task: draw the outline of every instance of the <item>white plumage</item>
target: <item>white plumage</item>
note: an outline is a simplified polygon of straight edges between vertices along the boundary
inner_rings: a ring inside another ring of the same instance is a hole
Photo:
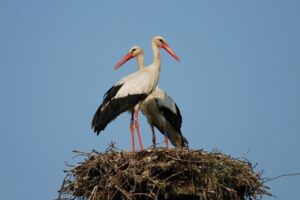
[[[149,68],[149,70],[147,70],[148,68],[143,69],[145,70],[140,70],[121,79],[116,85],[120,85],[123,84],[122,88],[117,93],[114,98],[119,98],[134,94],[147,94],[151,93],[157,84],[158,78],[158,77],[153,76],[153,68]]]

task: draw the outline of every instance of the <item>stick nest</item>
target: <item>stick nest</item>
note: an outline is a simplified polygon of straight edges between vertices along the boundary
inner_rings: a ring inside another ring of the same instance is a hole
[[[71,168],[65,171],[66,175],[59,193],[58,200],[96,200],[119,199],[130,199],[134,200],[145,199],[157,199],[161,200],[174,199],[198,199],[205,200],[209,199],[216,200],[234,200],[259,199],[264,195],[271,195],[267,191],[259,174],[254,172],[251,163],[246,160],[233,159],[226,155],[219,153],[175,148],[171,149],[162,148],[148,149],[137,153],[119,151],[114,148],[110,148],[104,153],[93,152],[89,153],[75,152],[79,155],[83,155],[86,159],[76,166],[68,166]]]

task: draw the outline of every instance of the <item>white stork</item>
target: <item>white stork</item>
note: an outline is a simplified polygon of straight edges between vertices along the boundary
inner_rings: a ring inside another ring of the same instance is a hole
[[[98,136],[100,132],[105,129],[106,126],[120,114],[126,111],[134,109],[134,118],[138,119],[137,118],[139,103],[147,98],[148,95],[151,94],[156,87],[159,79],[160,69],[160,48],[164,49],[179,62],[179,58],[169,46],[166,42],[164,38],[160,36],[157,36],[152,39],[152,47],[154,55],[153,63],[147,67],[143,69],[124,77],[113,86],[106,92],[104,96],[103,101],[99,107],[94,115],[92,122],[92,127],[94,131]],[[116,70],[127,61],[134,57],[130,54],[127,54],[115,67]],[[134,133],[131,131],[132,145],[132,150],[135,151],[134,137]],[[141,138],[138,131],[139,142],[141,151],[143,148]]]
[[[171,97],[168,96],[166,92],[157,86],[153,92],[142,102],[140,104],[140,108],[142,112],[147,118],[149,124],[150,124],[152,132],[152,140],[154,148],[156,144],[156,140],[154,126],[165,136],[165,143],[168,148],[168,138],[174,146],[179,147],[187,147],[188,143],[187,139],[182,135],[181,131],[182,117],[180,111],[178,107]],[[134,56],[137,60],[139,70],[143,70],[145,67],[144,62],[144,58],[143,49],[138,46],[133,46],[129,51],[128,55]],[[133,121],[131,118],[131,127],[133,127]]]

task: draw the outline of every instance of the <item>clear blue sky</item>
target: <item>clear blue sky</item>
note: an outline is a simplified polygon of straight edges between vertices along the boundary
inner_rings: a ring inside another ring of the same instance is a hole
[[[258,163],[257,171],[264,170],[263,176],[271,177],[286,173],[300,172],[300,54],[300,1],[257,0],[253,1],[143,1],[138,0],[126,1],[86,1],[68,0],[28,1],[0,0],[0,89],[1,93],[0,104],[0,152],[1,156],[0,175],[1,199],[12,200],[22,199],[27,200],[52,199],[56,197],[64,177],[65,162],[74,163],[72,150],[90,151],[94,149],[103,152],[111,141],[115,141],[120,149],[130,150],[129,115],[125,113],[110,124],[98,138],[90,128],[91,119],[107,89],[122,77],[136,70],[136,61],[131,61],[118,71],[113,71],[112,67],[119,61],[132,45],[144,46],[146,65],[152,61],[151,38],[156,35],[163,35],[182,61],[178,63],[166,53],[162,51],[162,70],[159,84],[178,104],[183,116],[183,132],[193,149],[219,150],[234,157],[247,157],[253,164]],[[283,178],[267,184],[279,199],[300,199],[300,176]],[[151,145],[151,131],[142,113],[139,120],[145,147]],[[162,143],[163,137],[158,133],[158,138]]]

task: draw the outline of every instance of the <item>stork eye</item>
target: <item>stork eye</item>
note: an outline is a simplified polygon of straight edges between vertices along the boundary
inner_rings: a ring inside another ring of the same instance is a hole
[[[131,52],[134,53],[132,52],[136,51],[136,48],[134,48],[134,50],[133,48]]]
[[[163,43],[165,42],[161,39],[158,40],[162,43]]]

